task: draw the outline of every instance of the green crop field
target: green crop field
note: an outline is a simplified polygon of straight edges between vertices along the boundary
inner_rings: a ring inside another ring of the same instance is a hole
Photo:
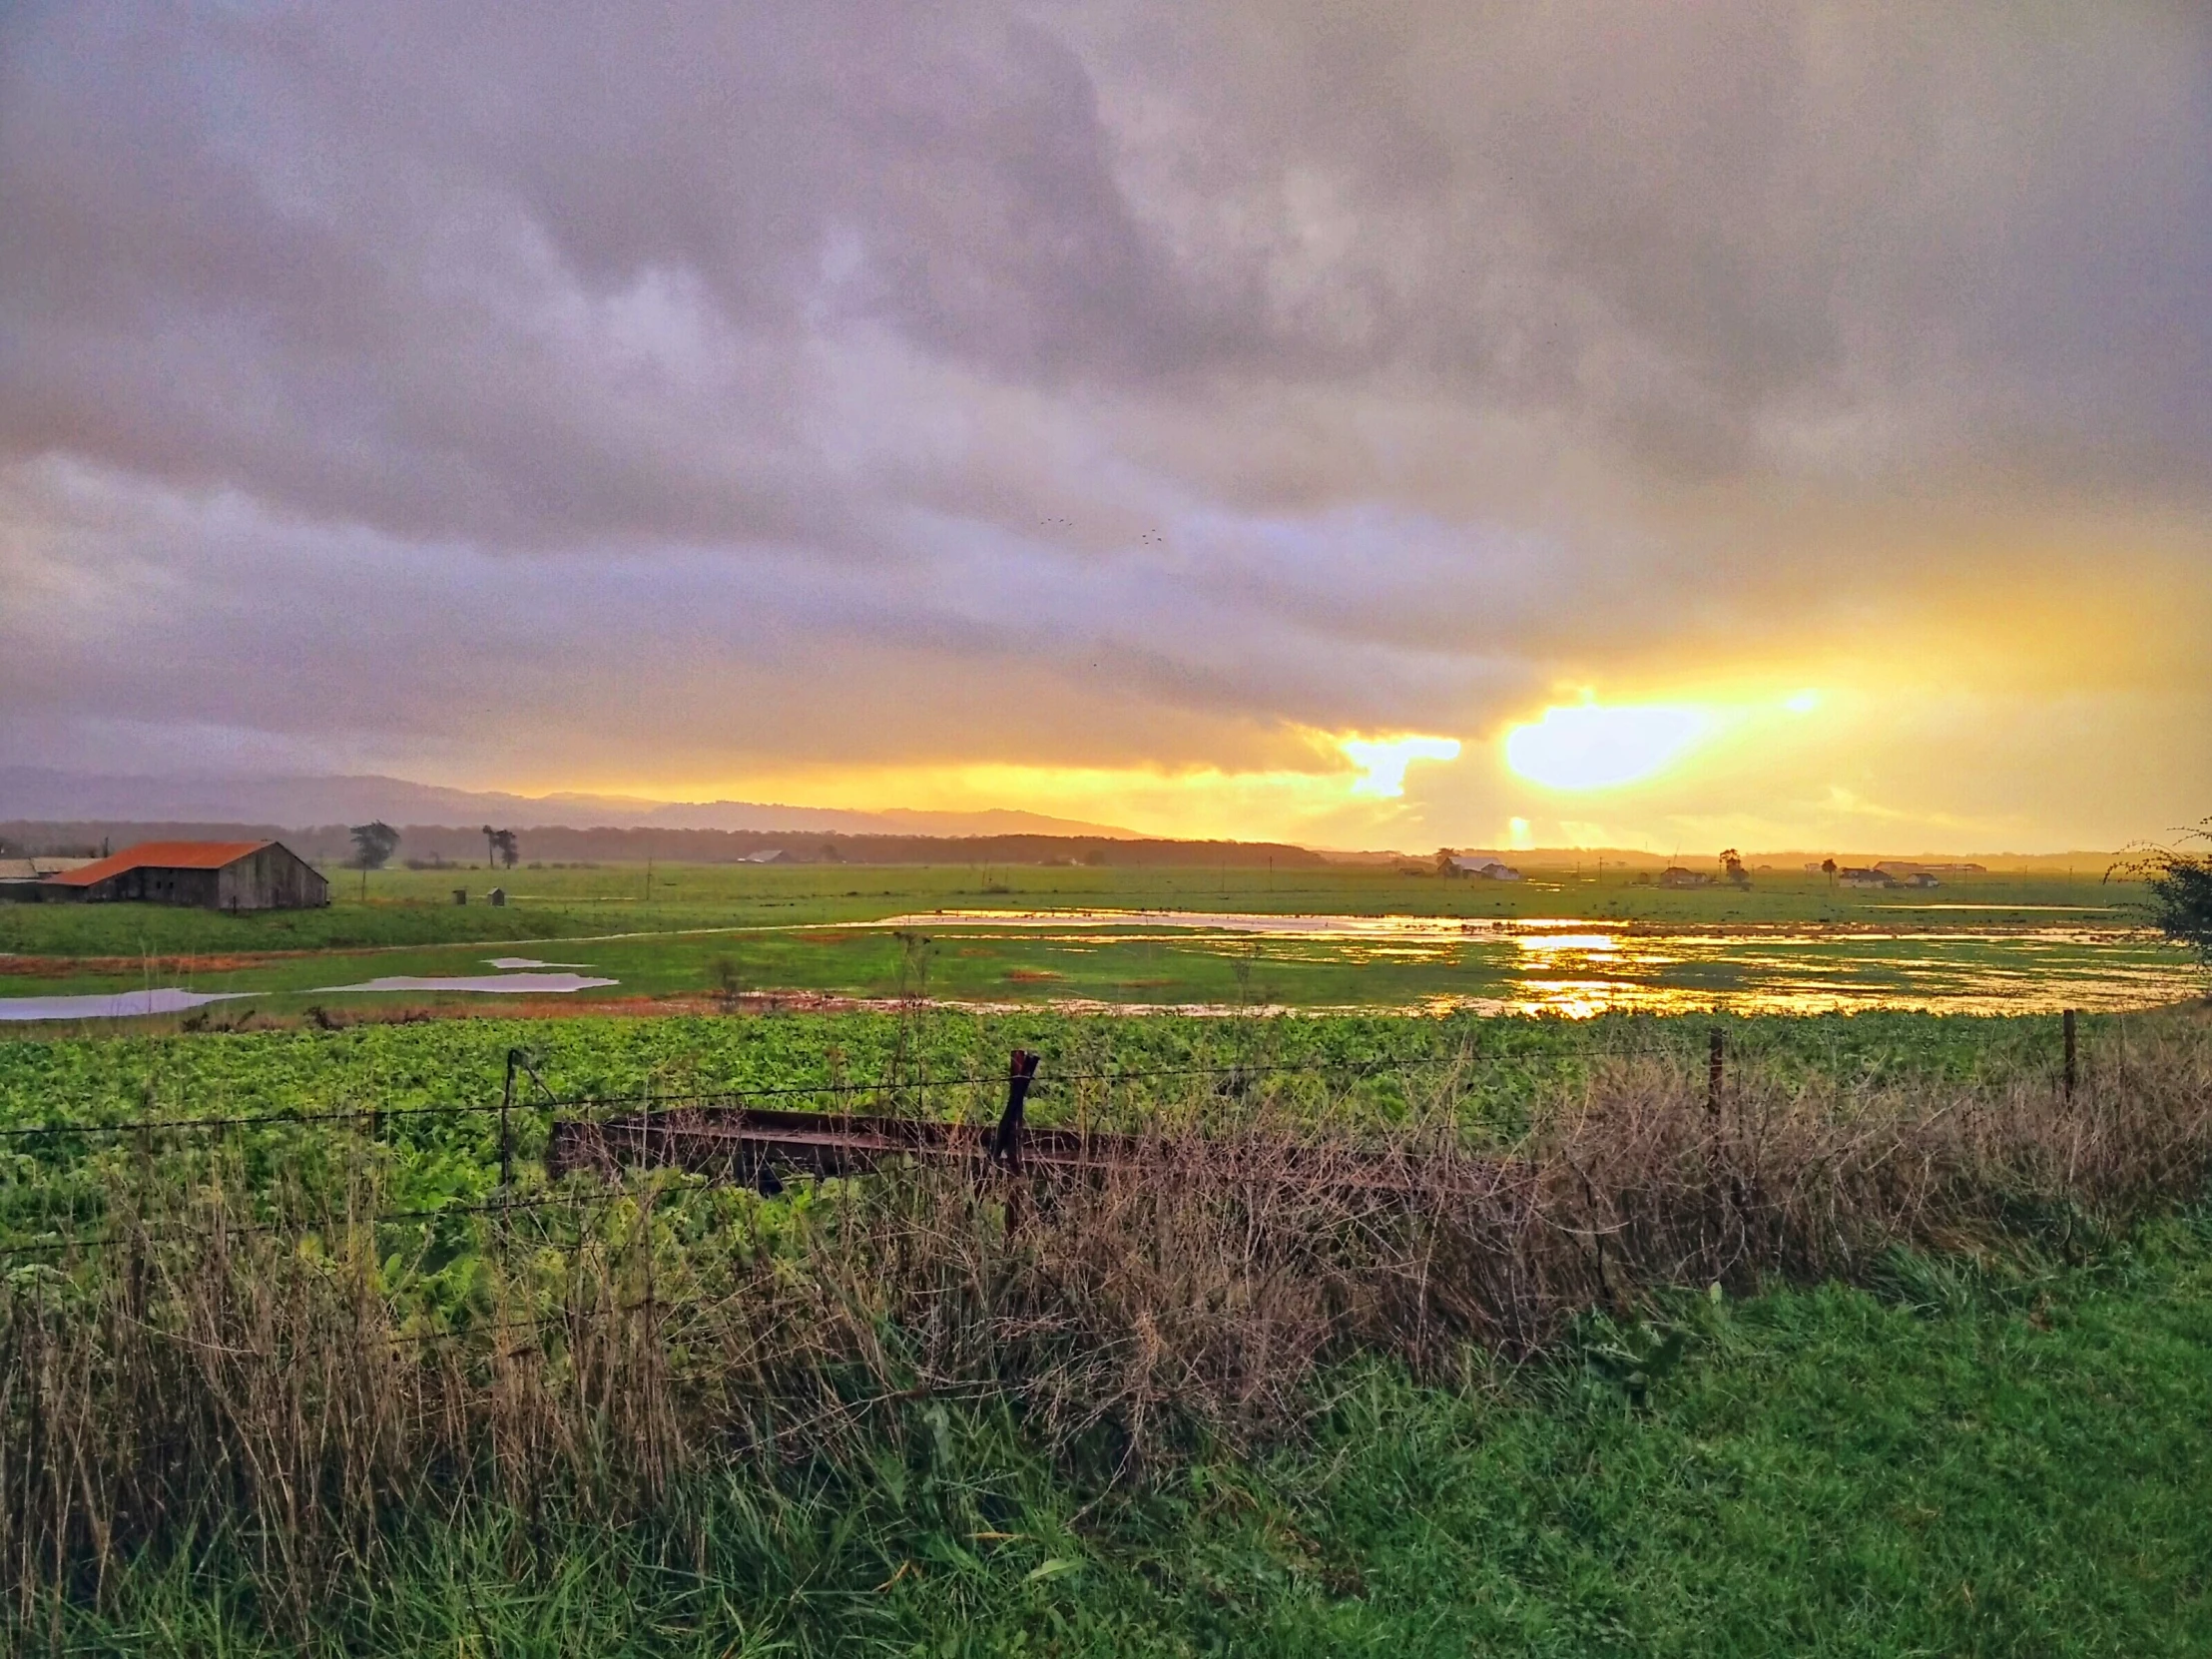
[[[1079,1016],[1045,1010],[976,1014],[918,1006],[906,1012],[377,1023],[349,1027],[0,1040],[0,1243],[39,1244],[99,1233],[114,1183],[150,1158],[179,1181],[197,1172],[289,1204],[337,1200],[348,1182],[371,1173],[385,1208],[408,1210],[484,1203],[499,1189],[499,1102],[508,1052],[518,1049],[531,1065],[507,1128],[520,1193],[538,1191],[553,1098],[580,1103],[752,1096],[763,1104],[992,1121],[1003,1102],[1007,1053],[1019,1046],[1043,1056],[1030,1113],[1036,1122],[1137,1130],[1218,1093],[1238,1110],[1306,1124],[1388,1127],[1443,1102],[1468,1132],[1507,1145],[1540,1100],[1571,1090],[1608,1062],[1649,1058],[1692,1078],[1703,1076],[1709,1031],[1722,1030],[1729,1064],[1778,1079],[1821,1078],[1848,1087],[2052,1080],[2063,1062],[2060,1022],[2048,1016],[1980,1017],[1880,1013],[1820,1016],[1527,1018]],[[2132,1026],[2138,1044],[2176,1018],[2088,1017],[2079,1024],[2084,1074],[2123,1065]],[[490,1222],[463,1215],[405,1231],[410,1240],[435,1235],[446,1262],[476,1250]],[[251,1119],[216,1135],[177,1128],[142,1134],[76,1134],[72,1127]]]

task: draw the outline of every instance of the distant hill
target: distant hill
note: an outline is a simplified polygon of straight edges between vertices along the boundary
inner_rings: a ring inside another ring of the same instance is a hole
[[[1285,843],[1177,840],[1017,833],[965,836],[670,829],[659,825],[585,828],[543,827],[518,830],[524,863],[732,862],[775,853],[776,861],[809,864],[1082,864],[1108,866],[1290,869],[1323,865],[1320,853]],[[277,838],[303,857],[331,867],[351,854],[344,825],[296,828],[264,823],[80,821],[0,821],[0,846],[9,852],[97,854],[104,845],[119,849],[143,840],[198,839],[239,840]],[[402,825],[395,861],[432,860],[463,865],[484,860],[484,837],[474,826]]]
[[[0,768],[0,821],[58,824],[247,824],[296,829],[379,820],[391,824],[467,826],[487,823],[517,830],[622,828],[910,836],[1054,835],[1124,840],[1144,839],[1138,830],[1014,810],[943,812],[896,810],[874,813],[739,802],[663,803],[636,798],[557,793],[542,797],[448,789],[379,776],[179,779],[82,775],[35,768]]]

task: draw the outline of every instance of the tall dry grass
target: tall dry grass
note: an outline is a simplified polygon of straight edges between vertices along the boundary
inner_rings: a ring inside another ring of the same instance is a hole
[[[1712,1111],[1703,1077],[1651,1059],[1617,1062],[1543,1105],[1521,1143],[1500,1151],[1461,1134],[1447,1080],[1407,1126],[1380,1138],[1291,1129],[1260,1108],[1196,1137],[1189,1123],[1156,1126],[1140,1156],[1084,1181],[1012,1185],[946,1166],[890,1170],[801,1205],[645,1187],[558,1226],[489,1223],[464,1329],[433,1337],[376,1253],[367,1185],[319,1202],[312,1229],[248,1227],[237,1203],[145,1168],[114,1194],[114,1243],[76,1265],[13,1272],[0,1291],[0,1545],[26,1619],[54,1592],[95,1597],[121,1555],[221,1537],[244,1555],[274,1610],[304,1621],[333,1575],[373,1566],[394,1519],[423,1504],[451,1512],[481,1500],[630,1519],[681,1504],[689,1476],[749,1458],[765,1465],[866,1452],[904,1434],[919,1402],[978,1396],[1004,1401],[1036,1439],[1062,1453],[1138,1465],[1197,1435],[1243,1440],[1293,1426],[1313,1404],[1318,1369],[1351,1352],[1382,1353],[1432,1373],[1477,1346],[1518,1356],[1543,1351],[1583,1309],[1630,1309],[1662,1287],[1860,1276],[1891,1250],[2079,1245],[2151,1209],[2199,1198],[2212,1165],[2212,1041],[2201,1027],[2142,1043],[2067,1099],[2053,1081],[1868,1086],[1739,1075]]]

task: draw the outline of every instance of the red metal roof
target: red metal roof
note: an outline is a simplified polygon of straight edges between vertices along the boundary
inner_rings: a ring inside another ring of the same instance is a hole
[[[90,886],[125,871],[141,867],[218,869],[276,842],[266,840],[252,841],[151,841],[134,845],[87,865],[45,878],[52,885]]]

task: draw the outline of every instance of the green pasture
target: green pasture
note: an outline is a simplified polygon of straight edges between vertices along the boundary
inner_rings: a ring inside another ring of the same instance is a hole
[[[465,942],[493,943],[704,927],[860,921],[947,908],[1100,908],[1492,918],[1557,916],[1687,925],[1815,923],[1938,926],[1954,923],[2128,925],[2135,917],[2136,887],[2101,883],[2100,872],[1961,876],[1932,890],[1839,888],[1817,874],[1760,872],[1750,888],[1661,889],[1622,870],[1535,869],[1521,884],[1400,874],[1374,867],[1170,869],[1016,865],[1012,866],[685,865],[371,871],[330,870],[334,903],[324,909],[235,916],[167,906],[0,903],[0,953],[114,956],[378,948]],[[483,901],[495,884],[509,894],[503,909]],[[467,905],[451,902],[456,887],[469,889]]]

